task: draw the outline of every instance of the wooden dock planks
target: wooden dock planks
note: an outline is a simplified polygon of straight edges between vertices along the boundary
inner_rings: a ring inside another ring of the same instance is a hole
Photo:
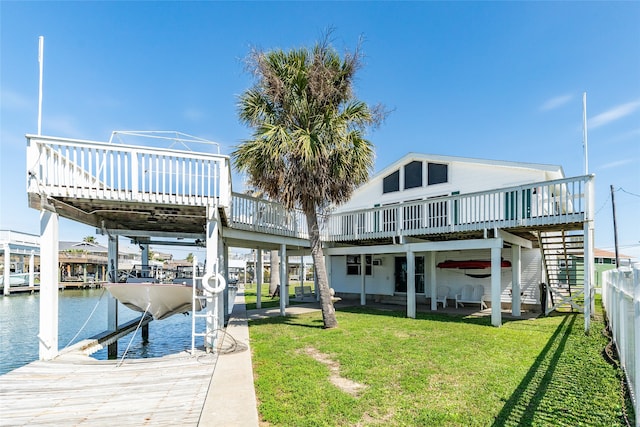
[[[0,426],[33,425],[110,425],[197,426],[199,421],[217,360],[216,356],[202,352],[193,357],[187,352],[159,358],[127,360],[117,368],[117,361],[99,361],[79,354],[65,355],[53,361],[37,361],[8,373],[0,377],[0,397],[1,407]]]

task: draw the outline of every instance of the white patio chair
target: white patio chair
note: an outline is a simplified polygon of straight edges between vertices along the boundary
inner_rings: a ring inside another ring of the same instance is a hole
[[[447,306],[447,301],[448,295],[450,291],[449,287],[445,286],[438,286],[437,288],[436,301],[436,306],[438,302],[442,304],[442,308],[446,308]]]

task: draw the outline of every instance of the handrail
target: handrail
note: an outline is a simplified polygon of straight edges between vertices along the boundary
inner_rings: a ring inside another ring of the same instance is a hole
[[[471,193],[432,198],[371,208],[346,211],[335,211],[327,216],[323,237],[324,241],[344,241],[379,238],[472,231],[496,228],[507,228],[583,222],[587,216],[586,186],[594,176],[580,176]]]
[[[96,198],[107,200],[155,203],[175,203],[185,205],[205,206],[215,204],[228,207],[230,187],[229,157],[217,154],[161,148],[156,148],[28,135],[27,165],[29,176],[28,192],[55,197]]]
[[[593,180],[592,175],[546,181],[479,192],[433,198],[351,211],[335,211],[321,217],[321,236],[324,241],[346,241],[456,232],[474,231],[487,229],[540,226],[584,222],[588,217],[586,197],[587,185]],[[308,238],[305,217],[301,210],[286,211],[280,204],[246,195],[234,193],[232,199],[231,227],[272,234]]]
[[[308,239],[308,234],[305,215],[301,209],[286,210],[282,204],[239,193],[233,193],[231,204],[231,226],[234,228],[284,236]]]
[[[217,206],[224,209],[231,227],[289,237],[308,238],[306,218],[301,209],[287,210],[278,203],[232,192],[229,156],[181,150],[28,135],[27,161],[29,177],[28,193],[55,197],[68,197],[132,202],[177,204],[189,206]],[[593,175],[586,175],[464,194],[453,195],[348,211],[338,209],[320,217],[321,237],[324,241],[334,242],[474,231],[496,228],[530,227],[585,222],[592,217],[586,195],[591,192]]]

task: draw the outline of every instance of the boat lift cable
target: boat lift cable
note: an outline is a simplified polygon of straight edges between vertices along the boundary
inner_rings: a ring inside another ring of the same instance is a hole
[[[116,368],[121,366],[128,352],[133,340],[135,337],[137,332],[145,319],[151,304],[149,302],[135,330],[132,334],[128,344],[119,362],[116,366]]]
[[[64,349],[68,348],[71,344],[76,339],[86,326],[92,317],[99,305],[104,294],[106,289],[104,288],[103,288],[99,298],[95,305],[93,309],[82,326],[80,328],[73,338],[68,342]]]

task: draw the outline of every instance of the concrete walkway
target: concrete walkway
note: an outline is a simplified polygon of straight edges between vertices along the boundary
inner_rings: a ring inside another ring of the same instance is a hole
[[[234,307],[225,332],[220,333],[221,346],[217,362],[213,374],[198,426],[207,427],[245,426],[251,427],[259,425],[253,374],[247,315],[243,290],[239,290],[235,300]]]

